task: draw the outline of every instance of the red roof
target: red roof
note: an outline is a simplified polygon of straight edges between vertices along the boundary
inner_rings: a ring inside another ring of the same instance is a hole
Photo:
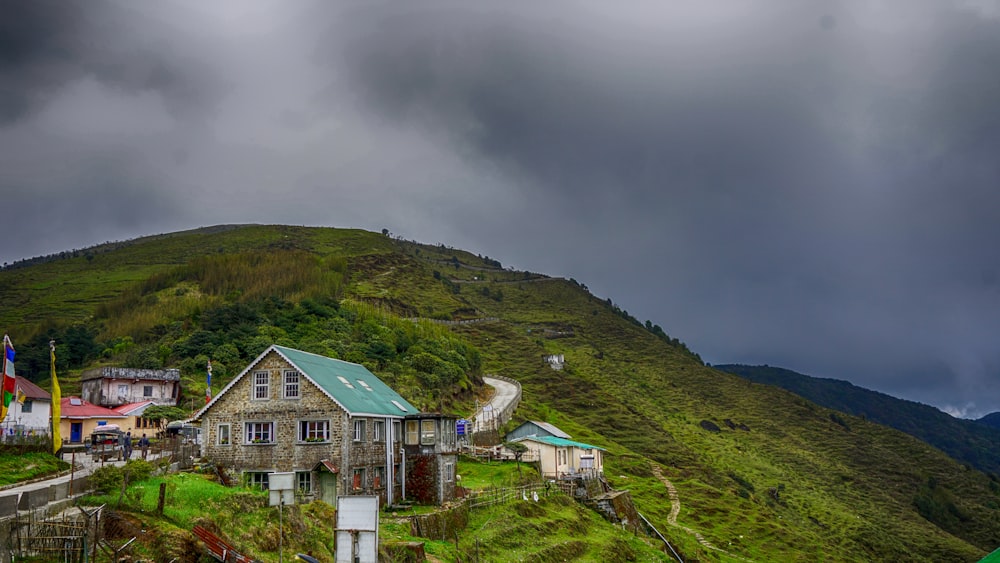
[[[146,407],[155,403],[149,399],[148,401],[144,401],[126,404],[115,407],[112,410],[124,416],[131,416],[135,410],[142,410]]]
[[[21,376],[15,376],[17,387],[22,390],[27,398],[34,399],[38,399],[51,400],[51,395],[31,381]]]
[[[126,416],[111,409],[92,404],[78,397],[72,396],[61,399],[61,418],[127,418]]]

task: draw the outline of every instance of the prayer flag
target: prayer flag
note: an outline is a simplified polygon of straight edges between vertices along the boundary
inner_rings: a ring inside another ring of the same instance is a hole
[[[207,373],[206,396],[206,404],[211,401],[211,380],[212,368],[210,358],[207,364]]]
[[[51,419],[53,443],[53,454],[57,453],[62,445],[60,429],[61,409],[61,391],[56,374],[55,340],[51,340],[50,345],[51,371],[52,390],[51,393],[51,401],[52,405],[51,410],[52,414]]]
[[[0,403],[0,422],[6,418],[10,404],[14,399],[16,391],[16,382],[14,368],[14,363],[15,351],[8,335],[4,334],[4,341],[3,370],[2,393],[2,403]]]

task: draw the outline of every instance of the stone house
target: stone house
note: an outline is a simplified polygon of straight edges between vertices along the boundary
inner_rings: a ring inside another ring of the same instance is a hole
[[[422,413],[406,416],[405,421],[404,447],[405,455],[405,488],[407,497],[423,503],[442,504],[455,499],[456,471],[458,452],[458,445],[456,427],[458,417],[447,415],[428,413]]]
[[[177,406],[180,395],[180,372],[176,369],[136,369],[105,366],[86,370],[81,375],[81,395],[84,400],[93,404],[110,407],[149,401],[157,405]]]
[[[384,503],[392,503],[402,498],[403,457],[400,437],[404,417],[419,411],[363,366],[273,344],[253,361],[190,420],[201,425],[204,457],[241,475],[250,483],[267,489],[269,472],[296,472],[296,487],[309,498],[318,498],[335,505],[338,494],[378,495]]]

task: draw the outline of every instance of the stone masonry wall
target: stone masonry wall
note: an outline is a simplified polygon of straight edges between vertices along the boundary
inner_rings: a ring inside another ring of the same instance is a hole
[[[353,442],[353,419],[309,380],[300,376],[299,399],[282,399],[283,372],[292,367],[278,354],[272,351],[223,394],[202,418],[205,457],[237,472],[312,471],[321,460],[328,459],[338,468],[339,489],[340,493],[379,494],[385,502],[385,483],[373,488],[374,467],[385,467],[385,479],[391,478],[392,467],[386,467],[385,441],[373,442],[374,418],[365,418],[366,434],[363,442]],[[298,425],[302,420],[329,420],[330,438],[328,442],[298,442]],[[247,443],[245,425],[249,422],[274,422],[274,436],[272,443],[262,444]],[[269,373],[269,398],[264,400],[253,399],[254,372],[265,371]],[[365,467],[365,482],[360,490],[353,489],[353,469]],[[230,445],[219,444],[219,424],[230,424]],[[392,421],[386,421],[383,437],[390,431]],[[393,463],[400,463],[396,453]]]

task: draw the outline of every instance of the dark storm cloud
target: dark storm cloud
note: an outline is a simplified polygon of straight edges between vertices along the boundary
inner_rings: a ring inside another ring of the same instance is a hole
[[[604,3],[476,4],[458,2],[383,3],[5,3],[0,28],[0,206],[27,210],[4,220],[16,248],[0,253],[5,260],[154,232],[227,222],[276,222],[390,229],[404,236],[471,249],[519,267],[575,278],[684,341],[710,361],[764,362],[833,377],[969,414],[1000,409],[1000,353],[990,340],[1000,327],[1000,268],[992,244],[1000,238],[1000,103],[1000,9],[992,2],[829,2],[678,2],[629,6]],[[57,218],[58,231],[41,225]]]
[[[938,391],[952,388],[959,411],[975,398],[999,405],[997,355],[986,336],[998,330],[995,283],[993,242],[1000,237],[1000,159],[990,156],[1000,151],[1000,25],[969,6],[898,3],[880,8],[830,2],[825,5],[760,6],[732,18],[690,5],[634,14],[570,13],[566,5],[524,11],[464,6],[407,12],[367,8],[352,15],[351,31],[331,49],[343,57],[375,111],[417,125],[500,166],[526,183],[509,195],[537,202],[521,219],[535,224],[533,266],[550,264],[656,319],[714,360],[785,362],[809,373],[853,379],[945,406]],[[489,235],[500,237],[509,225],[495,224]]]

